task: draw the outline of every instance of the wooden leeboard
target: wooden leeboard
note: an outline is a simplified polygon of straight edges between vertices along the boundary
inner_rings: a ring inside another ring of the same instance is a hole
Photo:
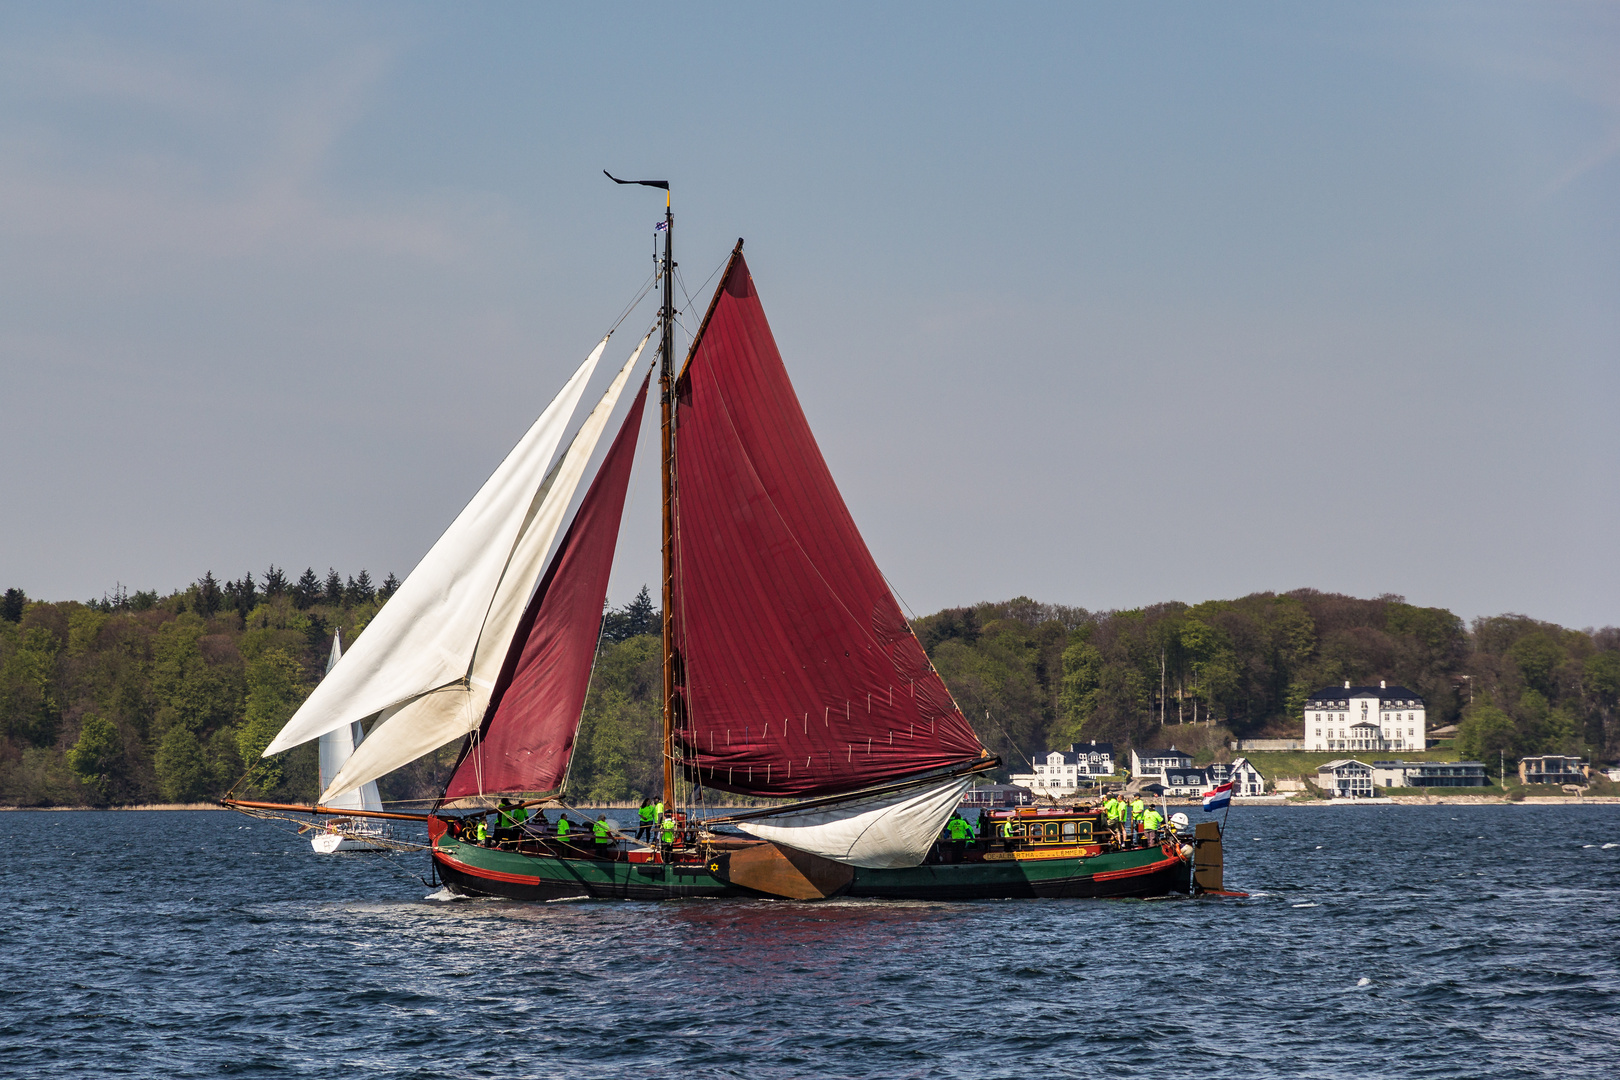
[[[803,900],[827,898],[845,890],[853,880],[853,867],[767,841],[734,849],[728,855],[727,876],[730,882],[772,896]]]
[[[1194,884],[1200,889],[1211,892],[1220,892],[1223,888],[1223,855],[1220,830],[1218,824],[1212,821],[1198,823],[1195,829]]]

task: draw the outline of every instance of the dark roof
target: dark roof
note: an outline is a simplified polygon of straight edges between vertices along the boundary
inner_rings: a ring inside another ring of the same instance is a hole
[[[1137,751],[1138,756],[1143,759],[1158,758],[1172,756],[1177,756],[1191,760],[1193,755],[1177,748],[1165,748],[1145,749]]]
[[[1080,753],[1089,754],[1093,752],[1112,756],[1113,750],[1113,744],[1109,742],[1088,742],[1086,743],[1073,743],[1070,747],[1070,753]]]
[[[1381,701],[1406,700],[1423,701],[1422,696],[1403,686],[1391,685],[1386,687],[1370,686],[1353,686],[1346,688],[1342,686],[1326,687],[1312,693],[1307,700],[1307,704],[1318,701],[1337,700],[1344,700],[1354,697],[1378,697]]]

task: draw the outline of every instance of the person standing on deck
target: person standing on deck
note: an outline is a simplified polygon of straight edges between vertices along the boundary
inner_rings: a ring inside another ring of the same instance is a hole
[[[1104,808],[1107,827],[1114,836],[1115,843],[1123,844],[1123,839],[1121,833],[1124,804],[1117,794],[1111,792],[1104,803]]]
[[[1139,831],[1147,805],[1139,793],[1132,801],[1129,808],[1129,822],[1132,834]]]
[[[476,823],[475,836],[476,843],[480,846],[488,846],[489,838],[487,819],[481,816]]]
[[[1147,844],[1151,846],[1158,844],[1158,832],[1164,822],[1164,816],[1157,807],[1149,806],[1143,811],[1142,826]]]
[[[965,819],[957,812],[953,812],[951,818],[947,821],[946,828],[950,843],[951,862],[957,863],[964,862],[966,843],[971,834],[971,827]]]
[[[1001,833],[1005,850],[1010,851],[1016,850],[1022,833],[1022,827],[1015,818],[1008,818],[1001,823]]]
[[[571,830],[571,824],[568,819],[565,812],[560,812],[556,827],[556,835],[559,843],[568,843]]]
[[[594,849],[597,858],[607,860],[613,858],[614,852],[612,846],[614,842],[605,814],[599,814],[597,820],[592,824]]]
[[[499,801],[494,833],[497,846],[503,846],[514,837],[515,822],[513,818],[513,808],[510,798],[502,797]]]
[[[650,842],[653,838],[654,829],[657,818],[657,811],[653,804],[651,798],[644,798],[638,810],[638,827],[636,835],[636,840]]]
[[[664,814],[661,821],[661,843],[663,858],[667,861],[672,857],[674,845],[678,829],[678,823],[673,814]]]

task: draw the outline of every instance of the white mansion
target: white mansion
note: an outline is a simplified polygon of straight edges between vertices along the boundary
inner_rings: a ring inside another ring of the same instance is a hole
[[[1113,744],[1092,742],[1071,744],[1068,752],[1053,750],[1033,764],[1034,773],[1011,775],[1011,784],[1028,788],[1037,795],[1056,796],[1074,795],[1081,787],[1088,787],[1114,774]]]
[[[1304,705],[1305,749],[1311,751],[1360,751],[1423,750],[1427,748],[1424,701],[1410,689],[1381,682],[1378,686],[1353,686],[1347,681],[1343,687],[1324,688],[1310,695]]]

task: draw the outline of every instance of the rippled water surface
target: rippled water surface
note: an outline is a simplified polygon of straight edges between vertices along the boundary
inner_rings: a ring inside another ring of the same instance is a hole
[[[1620,1068],[1620,806],[1237,808],[1229,819],[1227,882],[1252,900],[767,903],[718,901],[525,903],[427,899],[425,856],[315,856],[305,840],[229,813],[2,813],[7,915],[0,927],[0,1072],[9,1077],[443,1077],[854,1076],[1615,1077]]]

